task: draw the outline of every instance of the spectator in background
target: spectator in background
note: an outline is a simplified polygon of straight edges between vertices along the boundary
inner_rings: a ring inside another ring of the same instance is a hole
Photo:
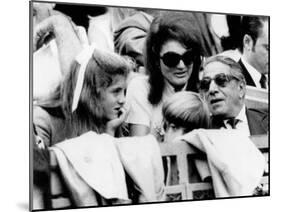
[[[122,21],[115,31],[114,34],[114,42],[116,51],[120,54],[132,57],[138,67],[143,67],[144,65],[143,50],[145,42],[146,37],[151,23],[154,17],[145,12],[141,11],[136,11],[134,15],[130,16]]]
[[[64,13],[72,18],[73,22],[77,25],[82,26],[86,29],[89,43],[95,43],[99,48],[103,48],[114,52],[113,34],[116,28],[123,19],[134,14],[135,10],[131,8],[107,7],[95,5],[96,6],[89,5],[63,4],[57,3],[55,9]]]
[[[245,107],[246,82],[240,65],[230,58],[218,55],[207,59],[203,67],[203,77],[200,83],[200,92],[202,93],[208,104],[209,109],[211,113],[212,123],[212,128],[224,128],[237,129],[247,135],[268,134],[268,108],[254,109]]]
[[[89,43],[95,43],[99,48],[103,48],[112,51],[114,50],[113,42],[113,38],[111,30],[111,17],[109,11],[107,7],[99,6],[86,5],[74,4],[64,4],[56,3],[55,9],[69,16],[76,25],[81,26],[86,30],[87,36]]]
[[[130,8],[124,8],[106,7],[106,12],[103,14],[98,16],[92,17],[88,17],[90,18],[88,32],[89,43],[94,43],[100,47],[101,48],[107,48],[108,50],[115,51],[114,46],[114,32],[121,21],[127,17],[131,16],[135,11],[134,9]]]
[[[145,45],[145,68],[148,76],[139,76],[132,79],[128,86],[127,93],[127,102],[130,108],[127,123],[129,123],[129,130],[131,135],[142,136],[151,133],[161,140],[162,108],[163,102],[176,92],[186,90],[193,91],[197,91],[198,74],[201,63],[201,58],[203,52],[199,29],[195,23],[194,17],[190,13],[174,12],[164,12],[154,19],[150,27]]]
[[[269,42],[268,38],[269,28],[269,21],[268,17],[260,16],[244,16],[242,19],[241,28],[242,34],[240,46],[240,50],[242,53],[242,58],[238,61],[241,66],[246,80],[246,84],[248,85],[266,89],[268,88],[269,68]]]

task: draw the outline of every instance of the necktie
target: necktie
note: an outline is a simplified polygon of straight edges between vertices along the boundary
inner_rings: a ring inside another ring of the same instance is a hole
[[[261,88],[262,88],[266,89],[267,87],[267,79],[265,75],[263,74],[262,73],[259,83],[260,81]]]
[[[227,120],[227,124],[228,124],[233,128],[231,129],[236,129],[236,126],[239,121],[240,120],[233,118],[231,118]]]
[[[225,126],[224,122],[222,118],[214,117],[214,116],[211,118],[212,128],[216,129],[220,129],[222,127],[226,128],[225,127]]]

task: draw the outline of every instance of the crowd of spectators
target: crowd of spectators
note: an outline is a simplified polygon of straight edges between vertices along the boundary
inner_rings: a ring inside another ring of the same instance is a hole
[[[85,5],[76,5],[57,3],[32,3],[33,57],[33,110],[32,129],[34,209],[48,209],[48,201],[50,190],[50,151],[53,147],[64,150],[67,158],[75,168],[77,160],[82,168],[76,171],[95,192],[88,195],[86,202],[76,196],[77,206],[167,201],[164,192],[164,186],[178,184],[176,162],[170,158],[162,160],[158,145],[167,142],[176,142],[180,137],[193,132],[197,129],[229,131],[229,136],[234,131],[247,138],[252,135],[269,134],[268,108],[249,108],[246,103],[247,86],[253,86],[268,93],[269,85],[269,18],[262,16],[232,15],[221,15],[198,12],[166,11],[157,9],[108,7]],[[118,177],[119,181],[96,179],[96,182],[87,181],[87,176],[93,175],[97,172],[102,172],[93,161],[98,155],[86,156],[92,148],[100,148],[100,166],[114,165],[115,172],[104,172]],[[251,179],[260,178],[263,172],[258,153],[249,155],[258,175]],[[253,194],[255,188],[251,187],[232,194],[237,196]],[[139,151],[149,147],[152,153],[147,159],[142,159],[145,154]],[[128,188],[118,187],[120,192],[110,186],[124,181]],[[78,141],[85,150],[76,154],[74,149]],[[102,183],[107,182],[110,187],[101,191],[97,182]],[[125,170],[125,174],[116,173],[118,168],[117,159]],[[86,165],[80,164],[78,156],[87,158]],[[142,170],[143,166],[148,173],[146,177],[136,169]],[[43,194],[43,202],[37,201],[36,195]],[[225,23],[218,27],[216,22],[218,18]],[[201,166],[195,160],[195,165],[200,172]],[[95,144],[87,144],[86,138]],[[104,155],[114,155],[115,159]],[[67,153],[71,149],[71,157]]]

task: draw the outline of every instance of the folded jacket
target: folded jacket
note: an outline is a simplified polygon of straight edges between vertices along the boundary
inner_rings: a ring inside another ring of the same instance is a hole
[[[81,206],[96,205],[97,203],[94,190],[105,199],[118,199],[117,203],[129,203],[127,187],[125,179],[124,168],[140,191],[138,202],[151,202],[160,201],[165,199],[164,188],[164,179],[163,168],[160,151],[157,141],[152,135],[140,137],[115,138],[106,134],[97,134],[94,132],[89,132],[78,137],[61,142],[50,148],[50,150],[55,152],[62,173],[73,198],[77,206]]]
[[[128,197],[124,170],[114,143],[113,144],[114,137],[104,134],[100,135],[93,132],[88,132],[79,137],[67,140],[59,143],[54,146],[60,149],[73,167],[76,172],[81,178],[84,181],[93,189],[97,192],[103,197],[107,199],[119,199],[128,200]]]
[[[214,190],[216,197],[245,196],[252,195],[254,190],[262,178],[265,167],[265,159],[262,154],[248,137],[234,130],[208,130],[198,129],[200,130],[195,130],[180,137],[177,139],[183,140],[194,146],[207,154],[207,163],[211,173]]]
[[[148,136],[125,137],[116,139],[116,144],[118,148],[120,156],[121,161],[126,171],[133,180],[135,184],[140,188],[141,194],[139,198],[139,202],[150,202],[161,201],[165,200],[164,185],[164,176],[162,160],[159,145],[156,139],[153,135],[146,135]]]

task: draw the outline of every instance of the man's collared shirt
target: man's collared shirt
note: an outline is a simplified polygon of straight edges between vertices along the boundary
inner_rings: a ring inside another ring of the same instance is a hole
[[[259,71],[258,71],[244,59],[243,55],[241,58],[242,63],[245,65],[245,66],[253,80],[257,88],[261,88],[260,80],[262,75],[261,75]],[[265,75],[267,79],[267,77],[269,76]],[[268,80],[267,81],[268,83]]]
[[[234,117],[239,120],[237,124],[236,125],[236,129],[241,131],[242,133],[248,135],[246,136],[250,136],[250,132],[248,124],[248,122],[246,114],[246,109],[245,105],[244,105],[241,110],[237,117]],[[229,129],[233,129],[232,128],[227,122],[227,120],[224,120],[224,122],[225,128]]]

